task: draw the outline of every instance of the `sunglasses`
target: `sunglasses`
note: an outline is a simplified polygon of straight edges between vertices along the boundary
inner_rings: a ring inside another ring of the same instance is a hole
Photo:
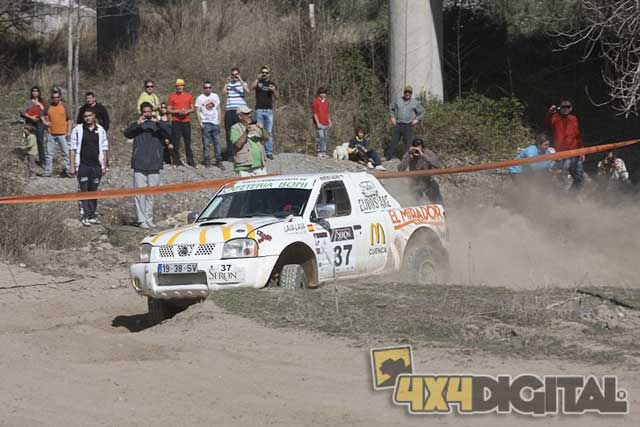
[[[202,88],[207,89],[212,89],[212,86],[205,86]]]
[[[570,105],[562,105],[561,108],[564,109],[570,109],[573,107]]]
[[[155,86],[153,85],[146,85],[146,88],[152,88]]]
[[[404,91],[404,94],[412,94],[412,92],[410,91]]]
[[[90,118],[93,117],[93,114],[88,114],[90,115],[85,115],[82,117],[86,118]]]
[[[268,75],[269,73],[269,71],[261,71],[261,74]]]
[[[30,92],[41,92],[37,89],[34,89]]]
[[[53,96],[52,99],[60,99],[60,97],[58,96]]]

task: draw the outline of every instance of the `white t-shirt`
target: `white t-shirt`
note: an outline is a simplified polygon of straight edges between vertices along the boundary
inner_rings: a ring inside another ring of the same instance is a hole
[[[216,93],[212,93],[208,96],[201,94],[196,98],[195,105],[199,110],[200,117],[202,118],[202,123],[209,123],[219,125],[218,108],[220,101],[219,97]],[[206,104],[213,101],[213,106],[211,109],[207,108]]]

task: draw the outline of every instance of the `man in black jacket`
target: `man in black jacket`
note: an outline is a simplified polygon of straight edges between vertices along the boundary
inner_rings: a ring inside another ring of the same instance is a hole
[[[134,188],[160,185],[160,171],[163,167],[163,153],[165,146],[165,141],[170,138],[171,130],[168,124],[153,117],[153,106],[145,101],[141,106],[141,115],[137,122],[131,124],[124,132],[125,137],[134,140],[131,166],[134,172]],[[153,221],[153,201],[150,195],[135,196],[136,213],[139,227],[147,229],[157,227]],[[172,149],[170,143],[166,148]]]
[[[415,138],[412,142],[411,147],[403,157],[398,167],[398,171],[403,171],[408,168],[410,171],[434,169],[445,168],[444,164],[435,153],[424,146],[424,140],[420,138]],[[438,183],[433,176],[411,177],[411,184],[413,192],[420,197],[425,196],[429,199],[431,203],[441,204],[443,199]]]
[[[93,110],[98,123],[108,132],[110,124],[110,118],[107,109],[102,104],[98,103],[96,98],[95,93],[90,91],[85,94],[86,103],[79,108],[76,124],[82,124],[84,123],[83,119],[84,113],[87,109]]]

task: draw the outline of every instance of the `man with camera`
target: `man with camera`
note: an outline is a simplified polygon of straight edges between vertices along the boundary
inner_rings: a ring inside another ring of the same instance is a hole
[[[234,157],[235,171],[242,177],[266,175],[266,156],[264,147],[264,143],[270,136],[261,123],[257,123],[252,117],[252,111],[249,107],[245,106],[238,109],[238,123],[232,126],[230,136],[234,149]]]
[[[403,157],[398,167],[398,171],[405,171],[408,167],[409,171],[436,169],[445,167],[437,155],[431,150],[425,148],[423,139],[419,138],[415,138],[412,142],[411,147]],[[437,181],[432,176],[410,177],[413,191],[420,196],[426,196],[432,203],[441,204],[443,199]]]
[[[226,97],[224,120],[224,124],[227,147],[226,159],[233,162],[234,154],[233,144],[231,138],[231,128],[238,122],[237,109],[247,106],[246,100],[246,96],[249,91],[248,84],[241,78],[239,67],[233,67],[230,74],[226,79],[225,85],[222,89],[221,94]]]
[[[581,148],[583,147],[582,137],[580,132],[578,120],[576,116],[572,114],[572,104],[570,100],[562,99],[559,109],[555,104],[551,106],[548,111],[546,120],[547,124],[552,131],[554,147],[557,152],[561,152]],[[577,191],[583,186],[584,180],[584,174],[583,163],[586,157],[581,156],[572,158],[556,161],[556,167],[561,170],[568,171],[573,180],[571,191]]]
[[[141,106],[141,115],[138,120],[130,125],[124,132],[125,137],[134,140],[131,166],[134,172],[134,188],[160,185],[160,171],[163,167],[163,155],[166,141],[170,138],[171,130],[167,122],[162,121],[153,116],[153,106],[147,102],[143,102]],[[135,196],[135,201],[138,226],[145,229],[156,227],[153,221],[153,201],[150,195]],[[166,148],[172,149],[171,143]]]
[[[250,90],[255,90],[256,100],[255,110],[257,123],[262,124],[270,136],[265,143],[265,147],[266,157],[271,160],[273,159],[273,146],[274,142],[273,133],[273,101],[278,95],[277,87],[274,82],[270,80],[270,66],[263,65],[257,79],[250,84]]]

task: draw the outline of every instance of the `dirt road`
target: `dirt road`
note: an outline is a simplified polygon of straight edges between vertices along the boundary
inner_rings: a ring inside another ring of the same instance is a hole
[[[424,419],[407,415],[405,409],[391,405],[389,392],[372,392],[367,348],[354,347],[349,341],[292,329],[269,329],[241,317],[224,313],[211,300],[193,307],[161,325],[133,333],[143,327],[146,303],[129,289],[125,269],[89,272],[80,280],[43,286],[37,284],[66,281],[62,279],[29,273],[25,268],[12,267],[1,286],[39,285],[32,287],[0,290],[0,375],[2,379],[0,425],[14,426],[101,425],[133,426],[146,425],[405,425],[521,425],[530,423],[545,424],[549,421],[517,416],[443,416]],[[540,374],[618,374],[630,394],[631,415],[616,418],[589,416],[552,418],[554,425],[634,425],[634,411],[640,397],[640,383],[635,372],[612,366],[585,366],[570,361],[505,359],[484,354],[458,354],[457,350],[418,348],[414,350],[416,370],[427,372],[464,372],[494,374],[530,372]],[[371,342],[371,346],[385,346],[393,343]]]

